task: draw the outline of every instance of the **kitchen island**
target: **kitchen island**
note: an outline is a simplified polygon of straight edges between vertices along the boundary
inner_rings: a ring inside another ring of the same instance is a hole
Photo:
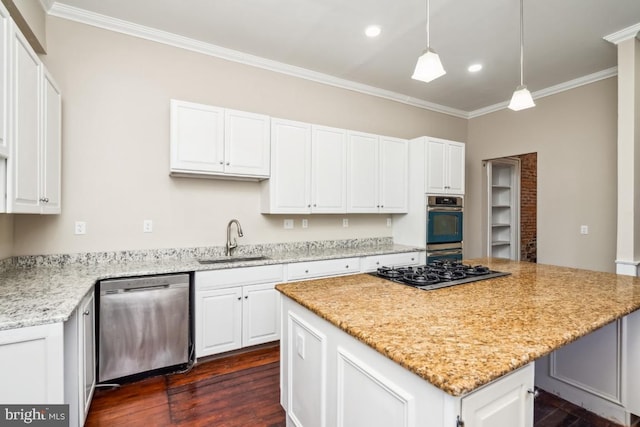
[[[518,401],[506,412],[526,418],[506,425],[531,425],[533,385],[533,361],[640,308],[640,279],[626,276],[505,260],[475,259],[469,263],[486,265],[492,269],[512,273],[507,276],[434,291],[423,291],[368,275],[360,275],[278,285],[277,289],[285,295],[283,306],[282,402],[288,414],[299,425],[381,425],[374,420],[397,425],[454,425],[460,415],[467,426],[474,425],[465,409],[465,399],[472,403],[477,396],[499,400],[515,389],[510,399]],[[518,381],[503,389],[499,383],[512,377],[515,373]],[[368,396],[360,405],[354,395]],[[379,393],[369,391],[372,384],[378,384]],[[354,414],[355,408],[360,408],[366,413]]]

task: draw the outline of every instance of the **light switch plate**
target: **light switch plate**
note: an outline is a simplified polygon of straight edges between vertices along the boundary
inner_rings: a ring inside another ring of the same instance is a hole
[[[349,222],[348,218],[343,218],[342,222],[342,226],[345,228],[349,227]]]
[[[301,224],[302,228],[308,228],[308,220],[306,219],[302,219]]]
[[[293,229],[294,227],[294,220],[292,219],[285,219],[284,222],[284,229]]]
[[[143,232],[147,233],[151,233],[153,230],[153,221],[151,220],[144,220],[143,223]]]

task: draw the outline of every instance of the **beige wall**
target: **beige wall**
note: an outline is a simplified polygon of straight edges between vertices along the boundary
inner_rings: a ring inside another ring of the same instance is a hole
[[[342,215],[309,216],[309,229],[299,229],[299,216],[263,215],[259,214],[260,188],[258,183],[169,177],[169,100],[173,98],[267,114],[273,116],[406,138],[427,135],[465,141],[468,121],[394,102],[279,74],[56,18],[49,17],[47,24],[48,55],[43,59],[61,87],[63,98],[63,214],[56,216],[14,215],[14,255],[193,246],[224,244],[226,223],[232,218],[239,218],[246,233],[240,244],[345,238],[391,236],[385,215],[350,215],[350,228],[342,229]],[[87,234],[79,237],[72,234],[75,220],[87,221]],[[296,230],[282,230],[282,219],[296,218]],[[154,220],[154,233],[142,233],[143,219]]]
[[[8,258],[12,255],[13,251],[13,215],[0,214],[0,259]]]
[[[536,108],[517,112],[504,110],[469,120],[466,167],[465,236],[465,257],[475,257],[484,253],[483,240],[482,178],[483,174],[482,160],[532,152],[538,152],[538,262],[604,271],[615,271],[616,239],[617,78],[612,78],[537,100]],[[579,225],[589,225],[589,235],[579,235]]]

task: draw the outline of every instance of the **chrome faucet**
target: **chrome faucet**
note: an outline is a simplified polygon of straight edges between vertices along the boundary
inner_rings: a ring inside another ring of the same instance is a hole
[[[242,229],[240,224],[237,219],[233,219],[228,222],[227,228],[227,236],[226,249],[225,256],[231,256],[232,250],[238,246],[236,238],[233,239],[233,243],[231,240],[231,227],[234,222],[237,227],[237,236],[242,238],[243,234]]]

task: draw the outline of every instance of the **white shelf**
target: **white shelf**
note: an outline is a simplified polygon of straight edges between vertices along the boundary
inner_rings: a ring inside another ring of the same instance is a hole
[[[506,246],[510,245],[511,242],[509,241],[492,241],[491,245],[494,247],[499,246]]]

